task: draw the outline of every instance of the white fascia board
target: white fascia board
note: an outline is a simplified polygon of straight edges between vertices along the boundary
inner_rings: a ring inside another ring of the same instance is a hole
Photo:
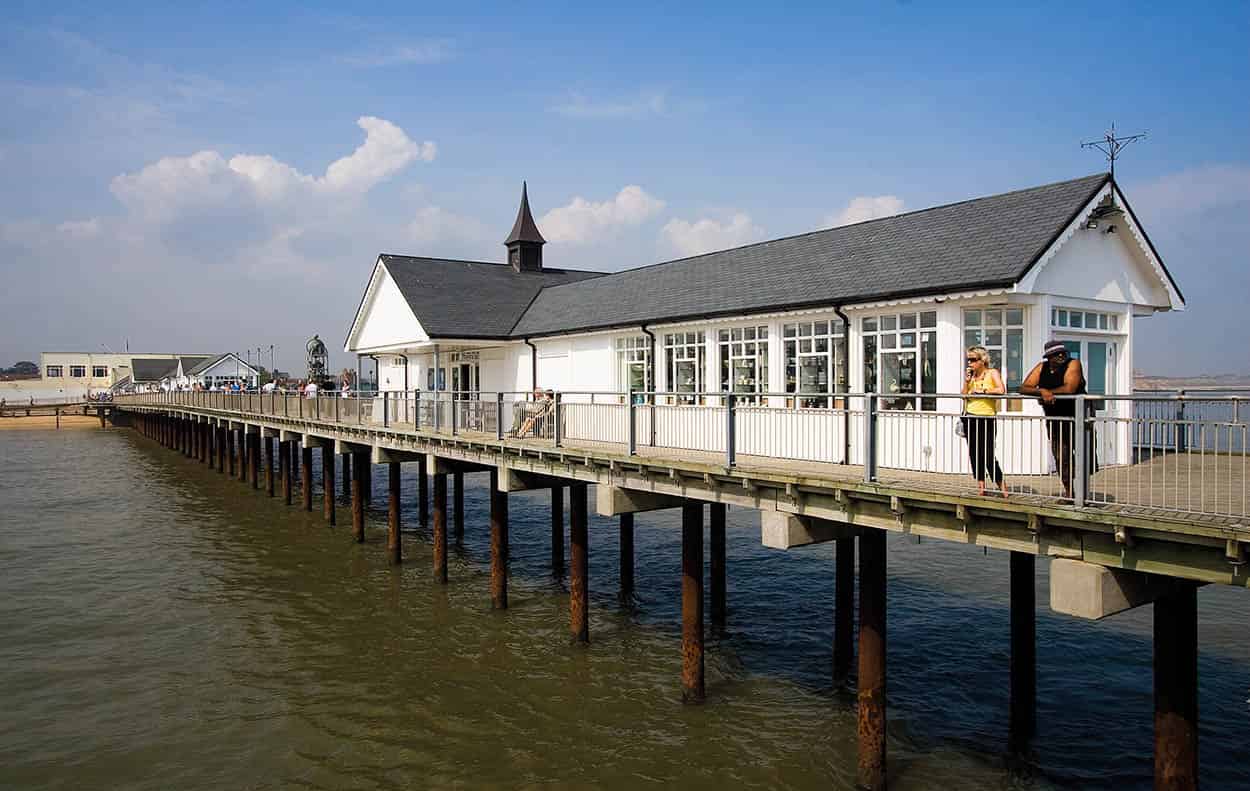
[[[1128,204],[1118,186],[1108,181],[1083,208],[1074,219],[1052,243],[1038,260],[1017,284],[1015,290],[1021,292],[1032,293],[1039,275],[1076,231],[1085,225],[1093,211],[1110,194],[1124,208]],[[1133,240],[1159,280],[1163,285],[1169,297],[1170,310],[1185,310],[1185,303],[1173,286],[1161,263],[1147,242],[1141,229],[1134,220],[1131,211],[1125,211],[1121,220],[1129,227]]]
[[[364,294],[361,300],[345,341],[343,351],[349,353],[358,351],[354,346],[364,316],[380,281],[384,265],[379,255],[375,262],[375,266],[369,280]]]

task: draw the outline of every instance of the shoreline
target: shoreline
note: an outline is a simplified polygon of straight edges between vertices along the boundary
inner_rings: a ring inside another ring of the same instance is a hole
[[[29,416],[19,415],[0,418],[0,431],[17,430],[57,430],[57,419],[55,415],[35,415]],[[96,416],[85,416],[81,414],[61,414],[60,419],[60,429],[69,429],[100,428],[100,419]]]

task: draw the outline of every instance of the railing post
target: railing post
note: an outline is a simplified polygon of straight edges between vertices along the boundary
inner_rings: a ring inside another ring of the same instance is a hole
[[[341,394],[337,390],[334,395],[334,419],[335,423],[339,423],[340,413],[340,406]]]
[[[1176,435],[1177,447],[1178,452],[1185,452],[1187,449],[1187,428],[1185,424],[1185,390],[1181,388],[1178,392],[1178,398]]]
[[[561,418],[562,414],[561,399],[561,393],[557,392],[554,394],[553,407],[553,438],[555,447],[560,447],[561,443]]]
[[[864,447],[863,451],[864,467],[864,480],[868,483],[874,483],[877,479],[877,413],[878,407],[877,394],[865,394],[864,427]]]
[[[628,455],[633,456],[637,454],[637,438],[636,415],[634,393],[631,387],[627,392]]]
[[[1087,447],[1086,436],[1087,425],[1086,404],[1086,396],[1077,394],[1075,401],[1075,410],[1073,418],[1073,446],[1072,496],[1076,507],[1082,507],[1086,504],[1089,478],[1088,471],[1087,454],[1091,449]]]
[[[413,422],[414,426],[414,430],[420,430],[420,425],[421,391],[417,390],[414,390],[414,417]]]
[[[320,421],[320,393],[321,392],[317,391],[314,396],[315,416],[318,421]]]
[[[502,441],[504,434],[503,423],[504,425],[504,394],[500,392],[496,394],[496,439]]]
[[[438,395],[438,391],[434,391],[433,407],[433,428],[435,433],[439,432],[441,422],[440,407]]]
[[[727,466],[732,467],[736,465],[736,438],[735,409],[736,395],[732,392],[728,392],[725,399],[726,407],[726,456]],[[654,410],[652,420],[654,425]]]
[[[304,415],[303,405],[304,397],[303,391],[301,390],[298,395],[298,417],[302,419]]]
[[[458,419],[457,416],[457,400],[454,390],[450,396],[449,402],[450,414],[450,427],[451,435],[455,436],[457,432]]]
[[[389,399],[387,391],[382,391],[383,413],[383,428],[389,428]]]

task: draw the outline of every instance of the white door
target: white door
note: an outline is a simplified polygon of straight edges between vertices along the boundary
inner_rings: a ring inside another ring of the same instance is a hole
[[[1117,395],[1117,365],[1119,342],[1113,338],[1091,338],[1065,337],[1062,340],[1071,358],[1080,360],[1085,375],[1087,392],[1091,395]],[[1115,419],[1128,414],[1121,402],[1107,400],[1102,402],[1102,408],[1095,411],[1095,446],[1099,465],[1126,463],[1127,451],[1124,441],[1128,431]]]

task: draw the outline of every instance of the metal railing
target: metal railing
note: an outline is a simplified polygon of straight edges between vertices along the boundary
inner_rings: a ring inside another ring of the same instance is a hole
[[[1042,415],[1033,398],[935,393],[917,397],[867,393],[565,392],[560,393],[411,391],[345,396],[328,392],[309,399],[298,394],[168,393],[118,397],[118,404],[174,405],[447,435],[522,441],[555,448],[605,448],[630,455],[693,458],[728,467],[786,462],[824,476],[957,493],[1001,492],[1083,507],[1133,507],[1167,512],[1241,518],[1247,517],[1247,399],[1240,396],[1140,394],[1124,396],[1057,396],[1078,417]],[[984,417],[964,414],[970,399],[995,401],[998,414]]]

